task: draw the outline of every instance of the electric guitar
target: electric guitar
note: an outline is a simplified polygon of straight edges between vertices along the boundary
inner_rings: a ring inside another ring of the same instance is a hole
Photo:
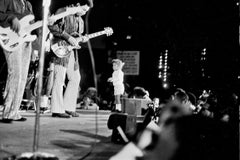
[[[10,27],[8,27],[4,28],[0,26],[0,44],[4,50],[11,52],[16,50],[25,42],[29,42],[33,41],[38,37],[35,35],[31,35],[31,32],[36,29],[42,27],[43,23],[42,21],[38,21],[32,24],[29,23],[35,18],[34,15],[27,15],[20,20],[21,29],[20,29],[19,33],[14,32]],[[66,16],[73,14],[79,13],[83,15],[84,15],[89,8],[86,4],[82,6],[79,5],[75,7],[66,7],[66,11],[53,16],[49,17],[48,21],[51,23],[52,23]]]
[[[70,55],[72,50],[75,49],[79,49],[82,47],[78,46],[73,46],[69,44],[69,43],[64,40],[61,40],[55,43],[51,44],[51,49],[56,56],[60,58],[66,57]],[[113,32],[112,28],[108,27],[105,27],[104,30],[97,32],[91,34],[85,35],[82,37],[80,37],[76,38],[79,44],[80,43],[81,43],[82,38],[85,37],[88,39],[94,38],[98,36],[100,36],[106,34],[108,36],[112,35],[113,33]]]

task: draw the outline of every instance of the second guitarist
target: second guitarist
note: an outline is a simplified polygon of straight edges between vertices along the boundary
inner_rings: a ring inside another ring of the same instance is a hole
[[[52,117],[67,118],[73,117],[77,117],[80,115],[76,111],[77,98],[79,90],[80,80],[81,79],[79,67],[78,57],[74,50],[69,55],[69,56],[61,58],[57,57],[52,52],[54,67],[54,73],[52,90],[51,101],[51,107]],[[84,30],[84,22],[81,17],[81,16],[85,15],[89,8],[93,6],[91,1],[88,0],[82,3],[82,11],[76,14],[68,16],[56,22],[52,25],[48,27],[53,37],[51,41],[53,43],[64,40],[65,42],[70,44],[74,46],[78,46],[79,45],[75,37],[81,36]],[[57,10],[56,14],[63,12],[67,9],[65,8],[61,8]],[[65,78],[67,78],[69,82],[65,85]],[[82,43],[85,42],[89,39],[83,39]],[[64,85],[66,87],[64,90]]]

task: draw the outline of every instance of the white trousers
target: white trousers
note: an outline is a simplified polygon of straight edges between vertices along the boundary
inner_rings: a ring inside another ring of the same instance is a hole
[[[73,52],[70,56],[67,68],[61,65],[55,65],[54,70],[54,79],[52,91],[51,104],[51,109],[52,113],[65,113],[66,109],[68,111],[75,111],[76,109],[77,99],[79,90],[80,80],[81,78],[79,69],[78,69],[74,71],[74,67],[75,59]],[[65,92],[63,94],[63,89],[65,82],[66,75],[67,75],[68,81],[68,82],[66,86]]]
[[[22,100],[24,92],[27,79],[30,61],[31,55],[32,47],[31,43],[24,43],[20,48],[15,51],[11,52],[5,51],[4,52],[8,67],[8,75],[6,83],[5,90],[3,95],[4,99],[4,108],[2,117],[4,118],[11,119],[20,119],[21,115],[19,114],[19,110]]]

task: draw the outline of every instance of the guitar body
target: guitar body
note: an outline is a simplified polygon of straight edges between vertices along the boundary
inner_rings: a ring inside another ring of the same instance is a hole
[[[19,35],[20,35],[21,40],[23,40],[25,42],[30,42],[36,40],[37,36],[35,35],[31,35],[29,32],[33,31],[28,29],[30,28],[28,28],[30,25],[31,21],[35,20],[34,19],[34,16],[32,15],[28,15],[24,17],[20,20],[20,21],[22,28],[20,31]]]
[[[34,16],[32,15],[28,15],[24,17],[20,20],[20,22],[21,28],[18,35],[15,31],[14,33],[10,27],[4,28],[0,27],[0,43],[3,48],[8,51],[14,51],[18,49],[24,42],[29,42],[33,41],[38,37],[35,35],[31,35],[28,30],[28,26],[29,26],[31,21],[34,20]]]
[[[54,43],[51,44],[51,49],[57,57],[61,58],[66,57],[70,55],[73,48],[65,41],[63,40],[59,40],[58,42]]]

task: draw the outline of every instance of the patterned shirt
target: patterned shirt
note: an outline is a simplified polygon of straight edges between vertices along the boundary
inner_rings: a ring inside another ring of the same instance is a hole
[[[62,19],[57,21],[56,23],[48,27],[53,36],[52,43],[56,43],[57,41],[64,40],[67,42],[67,40],[71,37],[69,36],[77,37],[78,35],[83,33],[84,25],[84,23],[81,17],[76,15],[69,15]],[[59,64],[65,66],[67,66],[69,59],[69,57],[60,58],[55,56],[54,58],[54,62],[55,64]],[[62,12],[66,11],[66,8],[61,8],[57,10],[56,14],[62,13]],[[75,65],[75,69],[77,69],[79,67],[78,62],[78,58],[76,54],[75,57],[76,60]]]

